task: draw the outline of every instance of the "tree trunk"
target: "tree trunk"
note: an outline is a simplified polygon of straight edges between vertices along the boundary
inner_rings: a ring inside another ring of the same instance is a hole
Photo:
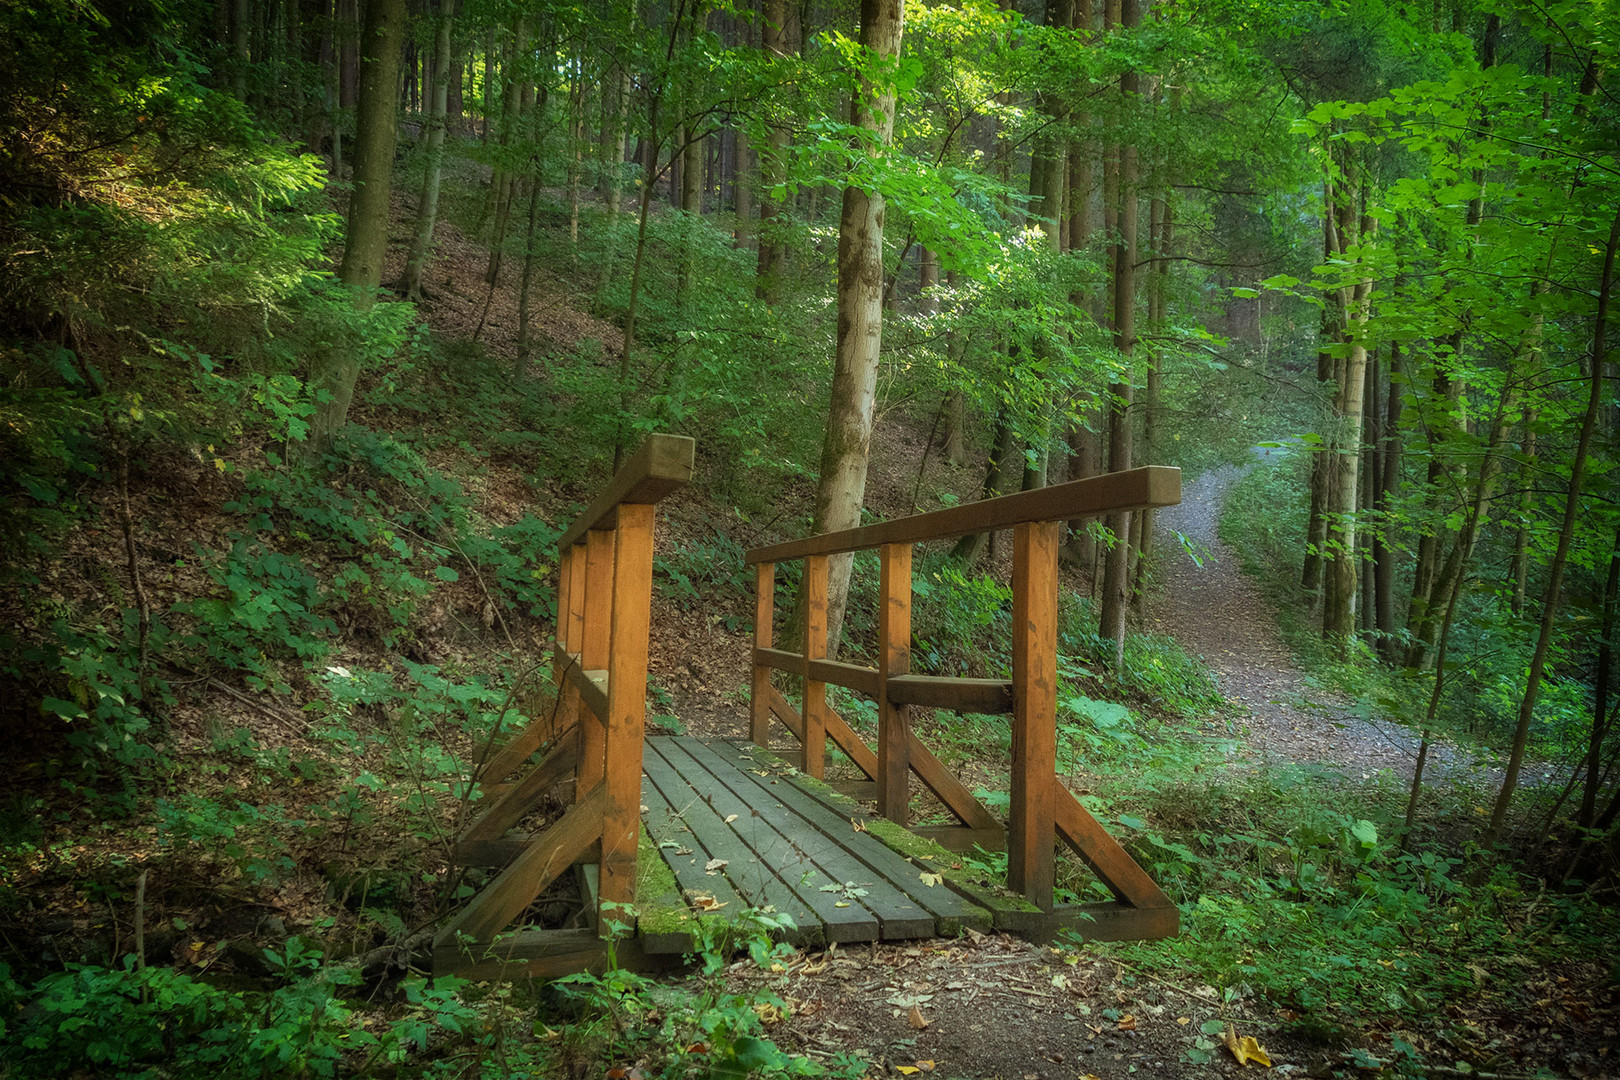
[[[1360,329],[1368,320],[1372,279],[1367,277],[1348,290],[1342,290],[1344,331],[1351,344],[1335,399],[1335,429],[1328,456],[1331,469],[1326,537],[1327,555],[1324,578],[1323,636],[1343,640],[1352,636],[1356,630],[1355,609],[1357,586],[1356,518],[1362,423],[1368,351]],[[1370,242],[1374,228],[1373,219],[1359,213],[1365,199],[1365,191],[1340,219],[1346,223],[1345,234],[1359,215],[1359,238],[1362,243]],[[1341,235],[1338,245],[1342,257],[1352,242],[1348,235]]]
[[[405,20],[405,0],[369,0],[362,40],[362,56],[352,194],[348,213],[345,249],[337,276],[351,291],[356,309],[363,312],[372,308],[380,282],[388,232],[390,186],[396,137],[396,88]],[[336,346],[318,352],[308,382],[318,395],[325,392],[311,417],[306,457],[312,459],[328,450],[336,433],[345,425],[360,367],[359,351]]]
[[[1620,531],[1616,532],[1601,604],[1601,623],[1595,679],[1593,717],[1586,759],[1586,775],[1576,823],[1583,828],[1591,828],[1595,822],[1601,776],[1602,748],[1608,732],[1610,684],[1613,670],[1613,646],[1616,627],[1617,602],[1620,598]]]
[[[844,191],[838,251],[838,311],[836,357],[827,432],[823,450],[813,527],[816,533],[856,527],[859,523],[869,460],[882,325],[884,197],[851,186]],[[879,63],[891,63],[898,56],[903,28],[904,0],[861,0],[860,44]],[[880,148],[890,145],[897,94],[893,82],[871,83],[863,78],[852,98],[853,123],[874,134]],[[828,656],[836,655],[848,593],[851,559],[847,554],[830,560],[828,592]]]
[[[503,250],[510,221],[510,211],[517,185],[518,171],[512,168],[512,143],[523,136],[520,130],[526,87],[521,74],[525,66],[517,62],[517,58],[526,48],[531,35],[530,25],[526,16],[518,13],[513,20],[511,57],[505,76],[502,123],[500,133],[503,164],[496,168],[492,180],[491,195],[494,221],[485,281],[491,288],[497,284],[504,254]]]
[[[1528,558],[1530,535],[1530,520],[1534,504],[1531,480],[1538,468],[1536,425],[1538,421],[1538,412],[1529,408],[1524,414],[1524,431],[1521,445],[1523,464],[1520,470],[1520,494],[1518,518],[1511,567],[1511,587],[1510,609],[1515,616],[1523,615],[1528,579]]]
[[[1401,419],[1403,409],[1404,373],[1399,346],[1392,343],[1390,349],[1388,386],[1385,409],[1381,425],[1379,483],[1373,507],[1382,518],[1382,525],[1373,535],[1373,570],[1375,582],[1374,593],[1379,650],[1386,662],[1395,664],[1400,656],[1395,636],[1396,620],[1394,606],[1395,552],[1390,542],[1392,525],[1387,517],[1398,490],[1402,444]]]
[[[430,253],[438,206],[447,123],[449,88],[455,82],[450,73],[451,42],[455,0],[442,0],[435,45],[433,94],[427,143],[427,162],[415,233],[404,273],[404,283],[407,299],[413,302],[420,301],[422,273]]]
[[[1120,381],[1110,385],[1109,430],[1109,471],[1118,472],[1132,468],[1132,450],[1130,361],[1135,347],[1135,264],[1137,257],[1137,149],[1127,142],[1120,147],[1118,178],[1118,240],[1114,247],[1113,273],[1114,295],[1114,345],[1124,365]],[[1115,667],[1122,663],[1130,588],[1129,561],[1132,514],[1117,511],[1106,518],[1113,540],[1104,561],[1099,636],[1113,640]],[[1127,110],[1132,107],[1140,89],[1140,75],[1131,69],[1120,76],[1121,97]],[[1139,26],[1140,16],[1137,0],[1124,0],[1120,8],[1121,24],[1126,30]]]
[[[1614,217],[1606,245],[1597,299],[1588,400],[1573,461],[1563,519],[1552,563],[1536,644],[1533,651],[1506,770],[1481,847],[1489,851],[1500,840],[1521,767],[1559,607],[1561,585],[1580,507],[1580,497],[1590,447],[1603,395],[1605,369],[1607,320],[1612,291],[1616,250],[1620,243],[1620,214]]]
[[[774,220],[784,211],[784,201],[778,197],[775,189],[786,179],[786,160],[790,143],[790,133],[786,124],[773,124],[770,129],[768,144],[760,156],[761,189],[759,212],[759,242],[756,275],[756,297],[773,308],[780,300],[781,280],[786,262],[786,246]],[[761,29],[763,49],[771,61],[786,60],[796,48],[790,22],[793,17],[788,0],[765,0]]]

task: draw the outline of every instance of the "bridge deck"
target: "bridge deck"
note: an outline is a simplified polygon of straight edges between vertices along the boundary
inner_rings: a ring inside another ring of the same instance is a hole
[[[643,816],[646,831],[668,865],[685,902],[697,913],[728,914],[746,907],[769,908],[790,915],[798,928],[789,938],[805,943],[885,940],[955,934],[962,926],[989,927],[989,912],[950,889],[927,863],[911,860],[867,831],[868,816],[779,760],[746,742],[649,736],[644,757]],[[644,918],[641,944],[648,952],[679,951],[689,944],[686,934],[663,934]]]

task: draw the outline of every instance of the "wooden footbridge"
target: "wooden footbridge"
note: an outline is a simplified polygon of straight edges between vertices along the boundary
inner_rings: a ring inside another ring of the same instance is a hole
[[[551,977],[601,965],[610,927],[632,932],[615,946],[620,963],[684,953],[746,911],[762,908],[791,918],[790,937],[805,944],[951,936],[966,927],[1008,929],[1044,940],[1065,926],[1099,940],[1162,938],[1177,932],[1178,910],[1056,776],[1058,558],[1063,529],[1074,520],[1180,502],[1179,469],[1145,467],[750,551],[758,594],[747,742],[644,735],[655,505],[692,476],[694,443],[688,438],[657,435],[644,444],[560,540],[555,676],[559,704],[474,768],[481,808],[458,838],[456,860],[494,873],[434,939],[434,970],[476,978]],[[921,542],[1009,528],[1013,530],[1012,669],[1008,680],[933,677],[910,672],[912,548]],[[1004,824],[916,737],[910,721],[914,706],[1011,717],[1010,807]],[[831,557],[875,548],[882,568],[875,668],[827,657],[828,564]],[[773,647],[775,567],[795,559],[803,561],[803,652]],[[575,867],[588,925],[562,930],[525,927],[525,911]],[[1060,840],[1074,850],[1115,898],[1110,903],[1054,904],[1055,853]],[[872,747],[826,702],[829,684],[873,698],[880,718]],[[913,775],[951,813],[954,825],[909,828]],[[959,855],[976,847],[1007,853],[1006,884],[976,876]],[[865,778],[836,784],[823,782],[829,739]],[[542,830],[524,832],[525,821],[561,797],[567,808]],[[796,747],[785,757],[768,749],[778,727],[794,735]],[[773,672],[796,680],[801,698],[796,706],[773,683]]]

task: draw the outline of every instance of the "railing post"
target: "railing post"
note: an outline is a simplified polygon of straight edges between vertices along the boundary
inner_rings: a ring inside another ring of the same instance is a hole
[[[825,683],[811,678],[810,661],[825,659],[828,645],[828,557],[821,555],[806,556],[804,570],[805,592],[805,624],[803,651],[805,666],[802,709],[803,717],[803,734],[800,766],[803,772],[820,780],[824,775],[826,731]]]
[[[1045,911],[1053,907],[1055,824],[1056,736],[1058,554],[1062,524],[1056,521],[1017,524],[1014,529],[1012,670],[1014,703],[1008,839],[1008,886]]]
[[[634,902],[639,837],[652,578],[654,505],[628,504],[619,506],[611,604],[611,637],[605,765],[606,806],[603,812],[600,893],[602,902],[627,903]]]
[[[613,602],[618,590],[615,572],[616,531],[603,529],[586,532],[584,548],[584,586],[581,599],[582,629],[580,651],[581,668],[587,672],[609,668]],[[590,708],[582,703],[578,715],[580,759],[575,800],[583,799],[603,777],[605,765],[606,717],[596,716]]]
[[[907,823],[909,812],[909,745],[910,707],[893,705],[888,700],[887,681],[891,676],[909,674],[910,658],[912,573],[912,545],[908,543],[884,544],[880,554],[880,589],[878,661],[879,679],[879,712],[877,799],[878,813],[902,825]]]
[[[761,563],[756,566],[756,608],[754,642],[755,648],[771,648],[773,643],[774,597],[774,563]],[[769,691],[770,667],[755,664],[752,669],[750,709],[750,738],[757,746],[768,747],[770,715]]]

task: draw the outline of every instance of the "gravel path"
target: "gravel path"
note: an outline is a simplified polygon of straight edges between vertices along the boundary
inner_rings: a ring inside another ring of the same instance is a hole
[[[1185,486],[1181,505],[1159,512],[1156,535],[1171,541],[1175,532],[1183,533],[1200,553],[1202,567],[1178,552],[1162,573],[1162,586],[1147,619],[1151,630],[1173,636],[1189,651],[1202,656],[1214,670],[1221,691],[1234,706],[1233,729],[1257,764],[1280,761],[1327,767],[1352,777],[1367,777],[1384,770],[1409,783],[1419,744],[1418,736],[1397,722],[1358,717],[1354,704],[1309,685],[1278,633],[1273,612],[1254,581],[1242,573],[1235,556],[1220,543],[1216,527],[1226,492],[1249,468],[1264,467],[1271,451],[1256,450],[1261,462],[1243,468],[1225,466],[1204,474]],[[1490,782],[1492,762],[1473,759],[1448,746],[1432,748],[1425,778],[1455,777]],[[1540,768],[1526,770],[1526,782],[1542,780]]]

